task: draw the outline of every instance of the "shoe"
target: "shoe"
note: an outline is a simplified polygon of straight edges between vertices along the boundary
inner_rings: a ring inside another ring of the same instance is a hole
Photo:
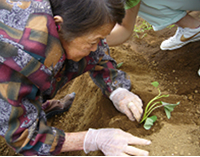
[[[68,111],[72,104],[75,97],[75,93],[73,91],[73,93],[66,95],[63,99],[59,100],[49,100],[45,102],[42,106],[42,107],[46,114],[46,118],[48,119],[54,116],[55,115],[61,114],[67,111]]]
[[[200,77],[200,67],[198,71],[199,72],[197,72]]]
[[[174,36],[162,42],[160,46],[161,50],[172,50],[177,49],[187,44],[188,43],[200,40],[200,27],[196,28],[197,29],[184,28],[178,27],[176,32]]]

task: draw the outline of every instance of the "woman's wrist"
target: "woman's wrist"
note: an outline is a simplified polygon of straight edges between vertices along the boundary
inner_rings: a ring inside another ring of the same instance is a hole
[[[65,140],[63,145],[61,151],[62,152],[74,151],[83,150],[83,145],[86,133],[88,132],[86,131],[82,131],[84,132],[68,133],[65,132]]]

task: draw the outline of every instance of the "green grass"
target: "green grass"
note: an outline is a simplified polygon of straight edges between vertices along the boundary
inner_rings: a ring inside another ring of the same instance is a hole
[[[176,26],[173,24],[166,27],[170,29]]]
[[[137,25],[136,24],[134,28],[135,36],[138,38],[140,38],[140,33],[141,35],[142,33],[141,38],[145,38],[143,37],[147,36],[147,33],[144,32],[152,29],[153,29],[151,25],[147,22],[144,20],[143,21],[141,24]]]
[[[135,28],[134,26],[135,37],[143,39],[141,38],[143,38],[147,36],[147,33],[144,31],[147,31],[153,29],[152,25],[147,22],[148,21],[143,20],[141,24],[136,23]],[[175,27],[174,23],[173,25],[170,25],[166,27],[166,28],[170,29],[174,27]]]

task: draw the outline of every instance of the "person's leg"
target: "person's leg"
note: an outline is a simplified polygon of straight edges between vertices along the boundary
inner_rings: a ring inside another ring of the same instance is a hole
[[[163,41],[160,47],[163,50],[171,50],[179,48],[188,43],[191,42],[200,40],[200,26],[199,28],[200,22],[196,19],[187,13],[187,11],[199,11],[200,9],[200,0],[142,0],[141,2],[140,9],[138,15],[148,22],[152,25],[155,31],[160,30],[171,24],[176,24],[178,27],[176,32],[175,35],[167,40]],[[198,71],[198,75],[200,76],[200,68]]]
[[[191,1],[185,0],[141,0],[140,8],[138,14],[141,17],[152,25],[155,31],[161,30],[165,28],[166,26],[177,23],[178,22],[183,18],[184,19],[187,14],[187,12],[188,10],[193,11],[200,11],[200,0],[189,0]],[[194,23],[195,19],[193,19],[193,21]]]
[[[139,16],[151,24],[155,32],[156,31],[161,30],[170,25],[175,23],[185,16],[188,13],[184,10],[176,10],[173,8],[168,5],[170,5],[175,6],[173,5],[172,5],[176,0],[173,1],[169,0],[169,2],[165,0],[142,0],[140,6],[140,8],[138,14]]]
[[[200,26],[200,21],[188,14],[187,14],[177,22],[175,23],[178,27],[187,28],[185,27],[189,28],[194,29]]]
[[[185,0],[158,0],[160,1],[154,0],[142,0],[140,7],[139,14],[139,16],[146,20],[148,22],[152,25],[155,31],[160,30],[171,24],[176,24],[178,27],[176,32],[175,35],[167,40],[163,41],[160,47],[163,50],[171,50],[179,48],[188,43],[200,40],[200,32],[199,34],[200,28],[199,29],[200,23],[200,21],[191,16],[191,15],[187,14],[187,10],[200,10],[200,0],[189,0],[191,1]],[[180,38],[183,37],[182,39]]]
[[[191,16],[192,15],[186,14],[186,16],[185,16],[177,22],[175,23],[178,27],[176,32],[174,36],[169,38],[161,43],[160,48],[163,50],[172,50],[177,49],[191,42],[194,42],[200,40],[200,21]]]

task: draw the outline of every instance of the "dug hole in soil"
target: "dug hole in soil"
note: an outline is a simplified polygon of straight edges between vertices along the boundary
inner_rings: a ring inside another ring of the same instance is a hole
[[[62,129],[67,132],[74,132],[87,130],[90,128],[119,128],[136,136],[151,140],[152,144],[148,146],[135,146],[149,151],[151,156],[200,156],[200,78],[197,74],[197,72],[200,67],[200,41],[188,44],[180,49],[169,51],[164,51],[160,50],[160,45],[162,41],[174,35],[176,27],[172,28],[166,28],[160,31],[149,30],[142,33],[138,33],[138,38],[134,34],[127,42],[117,47],[110,47],[111,55],[118,63],[123,62],[123,64],[119,69],[126,72],[130,77],[132,83],[132,87],[131,91],[136,94],[142,99],[144,106],[154,97],[158,94],[157,89],[150,84],[154,81],[158,81],[162,94],[167,94],[171,95],[167,98],[162,99],[163,102],[176,103],[180,101],[180,103],[171,114],[171,118],[168,120],[162,107],[154,111],[151,115],[156,115],[158,118],[153,127],[149,130],[144,130],[143,125],[131,121],[124,115],[116,110],[111,101],[102,95],[101,91],[93,82],[87,73],[77,78],[68,84],[58,92],[55,99],[59,99],[70,93],[74,92],[76,93],[76,97],[72,106],[68,112],[54,117],[48,120],[48,124],[56,127]],[[18,155],[10,148],[6,144],[2,136],[0,139],[0,155]],[[72,152],[60,153],[59,156],[85,156],[86,154],[82,151],[76,151]],[[99,151],[88,153],[87,155],[98,156],[104,155]],[[191,12],[195,17],[200,18],[200,12]],[[137,21],[137,25],[141,24],[144,19],[138,18]],[[143,33],[147,33],[146,37]]]

